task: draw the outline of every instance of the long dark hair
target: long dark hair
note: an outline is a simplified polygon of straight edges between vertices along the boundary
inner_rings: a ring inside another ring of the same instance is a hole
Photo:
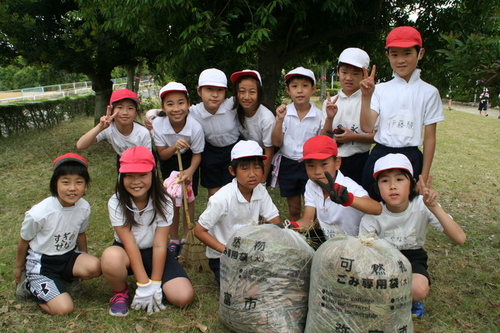
[[[172,205],[172,201],[167,199],[168,195],[163,186],[155,167],[152,171],[152,180],[151,187],[148,192],[148,196],[152,199],[152,203],[155,214],[150,223],[151,225],[157,216],[159,216],[165,220],[167,219],[165,212],[169,209],[173,209]],[[134,218],[134,212],[127,207],[132,207],[133,199],[129,192],[125,189],[124,185],[123,174],[120,172],[115,188],[115,192],[119,202],[119,205],[125,217],[125,221],[124,225],[131,228],[138,225],[138,223]]]
[[[243,79],[251,79],[255,80],[257,87],[257,100],[258,108],[262,104],[263,96],[263,90],[262,86],[257,78],[253,76],[249,75],[244,75],[237,80],[233,86],[233,109],[237,109],[237,114],[238,120],[242,127],[245,128],[244,122],[245,120],[245,114],[243,108],[238,101],[238,95],[239,85]]]

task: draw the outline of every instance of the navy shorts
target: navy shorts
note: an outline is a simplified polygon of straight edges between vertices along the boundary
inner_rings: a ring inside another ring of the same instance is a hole
[[[27,286],[30,291],[35,297],[36,301],[40,304],[44,304],[66,291],[65,282],[70,282],[75,279],[73,272],[73,268],[78,257],[83,252],[72,250],[62,255],[46,255],[30,251],[27,258],[26,269],[26,274],[28,282]]]
[[[428,258],[427,252],[421,248],[422,249],[408,250],[399,250],[410,262],[412,267],[412,273],[415,273],[423,275],[428,279],[430,285],[431,283],[429,275],[427,270],[428,268],[427,262]]]
[[[175,278],[183,277],[189,279],[188,275],[172,253],[169,251],[167,251],[167,256],[166,260],[163,274],[162,279],[162,285],[167,282]],[[152,248],[148,248],[144,249],[140,249],[140,251],[144,267],[148,277],[151,277],[152,267],[152,261],[153,253]],[[119,246],[123,248],[122,244],[116,241],[113,244],[113,246]],[[130,266],[128,269],[128,275],[134,275],[132,270]]]
[[[278,177],[281,197],[291,197],[304,194],[305,190],[305,186],[308,180],[308,178],[304,162],[299,162],[282,156],[280,166]]]
[[[365,164],[369,156],[369,152],[362,153],[358,153],[347,157],[342,157],[342,161],[341,163],[340,170],[344,176],[348,177],[355,181],[358,185],[362,185],[362,176]]]
[[[381,197],[375,192],[376,181],[373,176],[374,164],[380,158],[390,153],[398,153],[406,155],[413,166],[413,176],[417,182],[422,171],[423,157],[422,152],[416,147],[411,147],[393,148],[384,146],[380,144],[376,144],[371,151],[367,161],[363,170],[362,182],[362,186],[368,193],[370,197],[377,201],[381,201]]]
[[[180,170],[180,166],[179,166],[177,154],[166,160],[160,160],[160,168],[163,180],[169,177],[171,172]],[[190,149],[181,155],[182,166],[184,170],[190,167],[193,154]],[[194,196],[197,196],[198,192],[199,172],[199,168],[197,168],[193,175],[191,184],[193,190]]]
[[[231,164],[231,151],[236,142],[231,145],[223,147],[216,147],[205,141],[205,147],[202,155],[202,159],[200,164],[201,170],[201,174],[200,176],[201,180],[200,185],[208,189],[221,187],[231,182],[233,178],[228,169]]]

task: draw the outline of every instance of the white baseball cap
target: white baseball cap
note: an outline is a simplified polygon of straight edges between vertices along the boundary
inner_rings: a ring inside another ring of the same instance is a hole
[[[385,170],[394,169],[402,169],[406,170],[412,174],[413,174],[413,169],[412,165],[407,156],[399,153],[397,154],[388,154],[380,158],[375,162],[373,176],[376,180],[379,174],[379,173]]]
[[[314,85],[316,84],[316,80],[314,74],[312,70],[304,68],[305,67],[298,67],[288,72],[285,76],[285,82],[286,82],[294,76],[300,75],[303,76],[308,77],[312,79],[314,83]]]
[[[351,47],[346,49],[340,54],[339,58],[338,63],[343,63],[351,65],[355,67],[362,68],[369,68],[370,58],[369,56],[363,49]]]
[[[231,151],[231,160],[238,159],[246,157],[254,157],[252,156],[260,157],[264,160],[267,159],[267,155],[263,155],[263,150],[261,146],[255,141],[249,140],[241,140],[234,145]]]
[[[261,77],[259,72],[254,70],[253,70],[246,69],[241,71],[235,72],[232,75],[231,73],[230,79],[233,85],[234,85],[236,81],[240,78],[244,76],[251,76],[256,78],[262,86],[262,82]]]
[[[186,87],[182,84],[177,82],[169,82],[168,84],[162,87],[159,93],[160,100],[161,99],[162,99],[164,95],[168,92],[173,91],[178,91],[186,93],[189,97],[189,94]]]
[[[227,88],[227,78],[224,72],[218,69],[214,68],[210,68],[203,71],[201,73],[199,77],[198,84],[199,87],[207,86],[211,86]]]

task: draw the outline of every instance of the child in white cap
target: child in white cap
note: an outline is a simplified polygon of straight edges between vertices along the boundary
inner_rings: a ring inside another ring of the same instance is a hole
[[[205,139],[202,127],[194,118],[188,116],[190,104],[188,92],[183,84],[176,82],[170,82],[161,88],[159,94],[162,110],[153,121],[153,135],[159,158],[162,177],[164,181],[171,176],[172,172],[176,172],[177,176],[174,182],[179,184],[184,182],[189,192],[196,196],[198,192],[199,168],[201,157],[205,144]],[[176,201],[173,220],[170,232],[169,250],[179,257],[188,232],[187,217],[184,217],[182,238],[179,240],[180,208]],[[194,200],[189,200],[188,209],[190,220],[194,222]],[[181,153],[181,166],[178,160],[177,151]],[[178,172],[182,167],[183,171],[182,178]]]
[[[373,131],[369,133],[363,132],[360,128],[361,96],[360,83],[363,78],[363,68],[368,68],[370,63],[369,55],[362,49],[352,47],[344,50],[339,56],[337,70],[337,75],[342,88],[339,90],[337,95],[333,97],[328,96],[323,105],[323,114],[325,125],[322,131],[322,135],[327,135],[334,138],[338,144],[338,156],[342,158],[342,162],[340,169],[344,175],[352,179],[358,184],[362,184],[362,175],[364,166],[368,158],[371,146],[374,142],[373,138],[375,134]],[[334,112],[327,112],[327,102],[334,102],[338,107],[333,109]]]
[[[427,226],[431,225],[443,233],[456,244],[464,244],[466,236],[462,228],[444,210],[439,204],[437,191],[431,189],[432,177],[431,175],[426,183],[421,175],[420,177],[423,186],[423,195],[419,195],[416,190],[416,182],[413,176],[413,168],[408,158],[402,154],[388,154],[376,161],[373,172],[373,176],[376,182],[376,190],[382,198],[383,206],[381,215],[366,215],[361,219],[360,228],[360,235],[375,234],[380,238],[384,239],[402,252],[408,259],[412,266],[412,295],[413,299],[412,314],[416,317],[422,317],[424,313],[424,307],[421,301],[428,295],[430,288],[430,280],[427,268],[427,253],[423,248],[426,236]]]
[[[254,141],[241,140],[231,150],[231,165],[228,170],[235,177],[232,182],[226,185],[210,198],[206,209],[199,218],[198,223],[195,228],[195,236],[207,245],[206,254],[209,260],[209,265],[214,273],[216,280],[220,282],[220,256],[224,252],[227,241],[233,232],[243,226],[247,225],[258,224],[261,217],[266,223],[280,224],[279,213],[265,187],[259,183],[265,168],[263,162],[266,158],[261,147]]]
[[[200,184],[204,187],[208,189],[208,195],[211,196],[223,186],[231,181],[232,177],[228,170],[230,163],[230,153],[233,146],[238,141],[240,136],[237,125],[236,116],[231,97],[226,99],[227,83],[227,77],[221,70],[213,68],[204,70],[200,75],[198,82],[197,92],[200,97],[202,102],[190,107],[190,113],[202,126],[205,136],[205,147],[202,154],[201,169],[201,179]]]
[[[314,73],[309,69],[298,67],[285,74],[286,90],[293,102],[287,105],[282,104],[276,110],[276,122],[272,136],[273,145],[281,149],[274,157],[273,164],[278,171],[277,179],[279,184],[281,197],[286,197],[289,211],[289,220],[294,221],[300,219],[302,207],[302,197],[308,177],[303,163],[298,161],[302,156],[302,148],[307,139],[320,134],[322,126],[322,112],[309,100],[317,89]]]

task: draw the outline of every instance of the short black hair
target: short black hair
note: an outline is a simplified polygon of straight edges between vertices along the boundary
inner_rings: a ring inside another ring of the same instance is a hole
[[[237,168],[244,166],[247,166],[251,164],[257,164],[262,168],[264,168],[264,165],[263,158],[258,156],[248,156],[250,157],[246,157],[235,159],[234,158],[231,162],[231,166],[234,172],[236,172]]]
[[[66,161],[68,162],[61,163],[54,171],[51,178],[49,186],[50,191],[53,196],[57,197],[58,193],[57,192],[57,183],[58,179],[62,176],[69,175],[77,175],[85,179],[86,185],[90,184],[91,179],[87,168],[82,163],[74,161]]]
[[[294,75],[289,78],[286,82],[286,86],[288,87],[290,83],[290,81],[294,79],[295,78],[301,79],[305,79],[309,81],[313,87],[315,84],[314,80],[307,76],[298,74],[300,75]]]
[[[410,186],[409,201],[411,201],[415,198],[419,196],[419,194],[417,191],[417,183],[415,179],[411,173],[408,170],[404,169],[398,169],[410,182]],[[380,172],[377,176],[376,182],[373,184],[375,192],[381,199],[382,202],[385,203],[380,194],[380,191],[378,185],[378,180],[380,176]]]

